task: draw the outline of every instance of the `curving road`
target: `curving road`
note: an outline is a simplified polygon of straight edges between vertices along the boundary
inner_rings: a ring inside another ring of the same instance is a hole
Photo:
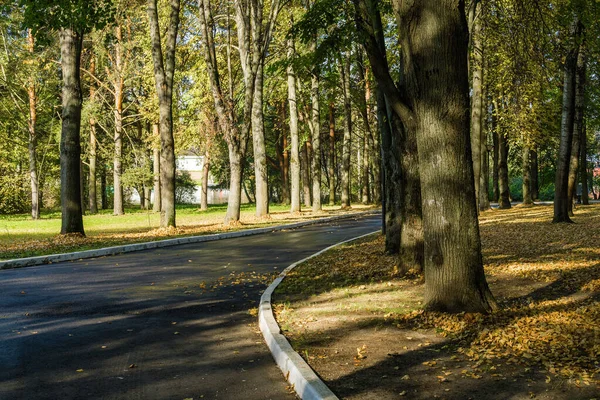
[[[293,399],[258,330],[253,310],[258,304],[260,293],[280,271],[288,265],[334,243],[377,230],[382,218],[376,215],[349,219],[268,234],[165,248],[101,258],[11,270],[0,270],[0,399],[242,399],[246,400]]]

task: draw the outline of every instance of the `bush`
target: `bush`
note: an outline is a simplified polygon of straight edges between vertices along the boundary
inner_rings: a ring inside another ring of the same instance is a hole
[[[175,202],[178,204],[191,204],[195,202],[195,193],[197,189],[197,185],[195,183],[192,179],[190,173],[187,171],[181,171],[177,173],[176,179],[176,183]]]
[[[509,187],[511,200],[514,201],[522,201],[523,199],[522,187],[523,181],[522,177],[518,176],[520,177],[514,177],[510,179]]]
[[[0,214],[15,214],[28,212],[30,205],[30,192],[28,189],[28,182],[24,176],[16,175],[0,175]]]
[[[554,183],[548,183],[540,188],[539,191],[539,200],[546,201],[553,201],[554,199],[555,191],[555,187]]]

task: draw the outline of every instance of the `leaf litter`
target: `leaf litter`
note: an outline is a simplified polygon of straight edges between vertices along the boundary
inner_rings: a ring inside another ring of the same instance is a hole
[[[416,398],[419,391],[425,392],[422,396],[454,398],[447,391],[428,393],[424,385],[440,384],[454,392],[453,384],[469,379],[507,385],[522,385],[523,395],[552,395],[556,390],[569,392],[572,398],[595,398],[588,395],[600,389],[600,260],[600,206],[582,207],[576,211],[575,224],[551,224],[552,207],[537,206],[530,208],[515,207],[511,210],[494,210],[481,213],[480,224],[485,270],[491,287],[502,308],[492,315],[435,313],[422,310],[423,283],[417,276],[399,277],[394,257],[383,254],[384,239],[378,235],[333,250],[300,266],[291,272],[275,293],[277,319],[294,347],[323,357],[311,357],[308,362],[326,379],[331,376],[344,398],[369,398],[345,391],[359,382],[382,388],[381,375],[397,376],[394,397],[403,392]],[[431,355],[412,368],[396,364],[385,371],[386,356],[377,357],[377,352],[398,359],[426,352]],[[355,360],[360,354],[358,343],[374,343],[379,337],[381,342],[378,346],[369,344],[369,358],[339,363],[340,355],[353,353]],[[390,398],[391,389],[380,389],[378,399]],[[408,372],[418,380],[411,379],[409,387],[402,379]],[[405,292],[392,298],[389,290]],[[366,365],[378,370],[370,374]],[[331,352],[334,347],[339,355]]]

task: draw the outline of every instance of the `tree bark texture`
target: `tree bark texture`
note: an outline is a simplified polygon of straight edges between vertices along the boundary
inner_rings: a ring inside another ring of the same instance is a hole
[[[153,212],[160,212],[162,207],[161,206],[161,184],[160,161],[160,149],[156,144],[153,150],[153,189],[154,193]],[[153,124],[153,130],[158,137],[158,124]]]
[[[483,49],[481,37],[482,19],[481,14],[473,20],[472,39],[473,46],[472,51],[472,91],[471,114],[471,148],[473,164],[474,184],[476,200],[479,208],[479,199],[481,167],[481,162],[482,140],[481,142],[482,126],[483,94],[482,95],[483,81]]]
[[[569,52],[566,58],[564,68],[562,108],[560,142],[556,172],[555,183],[554,211],[553,222],[557,223],[564,222],[572,222],[569,216],[570,202],[568,191],[569,168],[571,157],[573,136],[575,109],[576,76],[577,62],[579,50],[578,38],[580,37],[582,26],[577,16],[572,25],[572,36],[575,42]]]
[[[298,110],[296,90],[296,75],[292,64],[290,63],[287,68],[287,83],[288,95],[289,117],[289,124],[291,145],[290,148],[290,179],[291,183],[290,204],[290,213],[301,212],[300,193],[300,156],[299,154],[300,142],[298,126]],[[295,53],[294,38],[290,37],[287,42],[287,54],[288,60],[293,60]]]
[[[91,115],[89,119],[90,134],[89,141],[89,158],[88,162],[89,166],[88,185],[89,208],[92,215],[98,213],[97,194],[97,142],[96,121],[95,116]],[[91,81],[89,93],[90,102],[94,103],[96,100],[96,83]],[[94,53],[91,56],[89,69],[91,74],[95,75],[95,69],[96,62]]]
[[[302,183],[302,189],[304,206],[311,209],[311,195],[310,172],[310,158],[308,152],[308,142],[305,141],[301,149],[300,156],[301,177]]]
[[[175,52],[179,22],[180,0],[169,0],[170,14],[164,55],[162,47],[157,8],[157,0],[147,0],[147,11],[149,20],[155,82],[159,106],[159,129],[161,145],[160,159],[161,189],[161,227],[176,227],[175,194],[175,179],[176,171],[174,145],[172,111],[172,98],[173,80],[175,68]]]
[[[113,186],[114,190],[113,197],[113,215],[124,215],[123,188],[121,179],[122,173],[123,121],[124,78],[123,63],[123,49],[122,42],[123,38],[121,26],[117,24],[115,27],[114,64],[112,71],[113,77],[114,105],[114,147],[113,170]]]
[[[522,183],[523,205],[533,205],[533,199],[531,189],[531,170],[530,151],[530,147],[524,142],[522,150],[522,176],[523,180]]]
[[[319,74],[318,69],[315,68],[311,73],[311,110],[312,144],[311,148],[312,196],[312,212],[314,213],[322,211],[321,196],[321,162],[320,129],[320,117],[319,94]]]
[[[329,140],[328,163],[329,187],[329,205],[331,206],[335,204],[335,105],[332,100],[329,104]]]
[[[568,181],[568,187],[567,185],[569,204],[568,202],[569,211],[569,215],[573,216],[573,206],[574,198],[577,192],[577,175],[579,171],[579,161],[581,157],[580,153],[581,147],[581,139],[583,130],[585,105],[585,91],[586,69],[586,60],[585,53],[581,47],[577,59],[575,85],[575,97],[574,110],[573,131],[571,155],[570,159]]]
[[[585,122],[582,131],[581,129],[580,146],[580,179],[582,187],[582,203],[585,205],[589,205],[589,192],[588,181],[589,177],[587,167],[587,137],[586,133]]]
[[[492,163],[492,199],[494,202],[498,202],[500,197],[499,180],[499,147],[500,145],[499,140],[497,118],[496,114],[497,110],[494,103],[492,103],[492,107],[491,124],[492,124],[491,131],[493,144]]]
[[[35,80],[35,75],[28,76],[27,89],[29,105],[28,134],[29,132],[28,143],[29,169],[31,193],[31,215],[32,219],[39,219],[40,215],[40,198],[37,159],[37,98]],[[27,42],[29,55],[34,56],[34,37],[31,30],[28,30]]]
[[[255,79],[253,104],[252,109],[252,135],[254,156],[255,188],[256,211],[255,215],[260,218],[265,217],[269,214],[268,168],[267,167],[267,159],[265,141],[264,116],[263,109],[263,76],[264,64],[261,60]]]
[[[509,184],[508,165],[508,155],[509,145],[507,136],[499,130],[497,131],[498,139],[498,174],[499,196],[498,200],[500,209],[507,209],[511,208],[511,204]]]
[[[539,177],[538,168],[539,170],[538,161],[538,157],[536,149],[530,149],[531,170],[531,196],[533,200],[539,200]]]
[[[62,123],[60,153],[61,179],[61,205],[62,217],[61,234],[78,233],[84,235],[82,213],[80,173],[80,157],[81,153],[80,134],[82,99],[80,75],[80,62],[83,38],[83,34],[70,28],[62,28],[59,33],[61,53],[61,65],[63,82],[62,95]]]
[[[416,131],[421,185],[424,243],[425,302],[428,309],[452,312],[488,312],[498,307],[485,279],[481,251],[469,133],[469,92],[467,58],[468,48],[468,31],[463,1],[442,0],[402,1],[394,0],[393,4],[398,22],[402,52],[402,71],[405,78],[408,110],[412,110],[412,117],[404,123]]]
[[[202,186],[201,189],[201,210],[205,212],[208,208],[208,186],[209,182],[210,162],[210,152],[207,147],[207,150],[205,150],[203,162]]]
[[[341,187],[341,205],[342,209],[351,207],[350,181],[351,177],[351,167],[350,163],[351,155],[352,120],[350,85],[350,63],[349,54],[345,54],[340,61],[340,75],[344,104],[344,132],[342,148],[342,162]]]

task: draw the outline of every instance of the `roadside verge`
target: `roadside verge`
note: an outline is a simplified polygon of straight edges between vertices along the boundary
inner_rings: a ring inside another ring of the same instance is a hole
[[[338,398],[324,383],[297,352],[295,352],[283,334],[273,315],[271,300],[273,292],[291,270],[297,266],[334,248],[343,244],[354,241],[373,234],[380,231],[376,231],[335,244],[292,264],[285,269],[265,291],[261,297],[258,316],[260,329],[265,341],[271,352],[274,359],[288,381],[300,398],[304,400],[337,400]]]
[[[279,231],[286,229],[292,229],[315,224],[356,217],[378,213],[371,210],[367,211],[347,214],[281,225],[258,228],[226,233],[192,236],[124,245],[75,252],[14,259],[4,261],[0,261],[0,269],[10,269],[84,259],[108,256],[125,253],[172,246],[197,243],[248,236]]]

